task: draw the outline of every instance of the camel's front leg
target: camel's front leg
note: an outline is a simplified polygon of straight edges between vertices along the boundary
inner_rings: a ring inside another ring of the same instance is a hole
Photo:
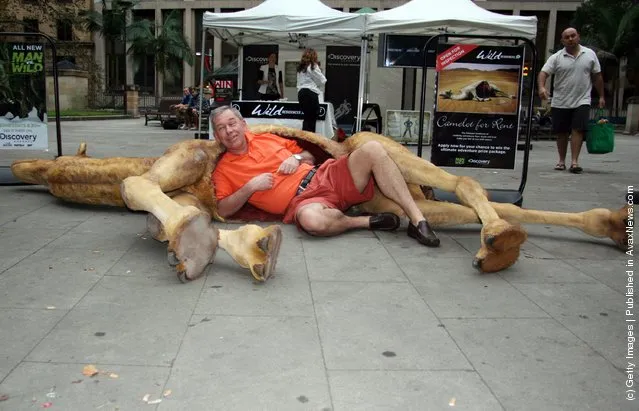
[[[259,281],[266,281],[274,272],[282,239],[282,232],[280,227],[276,225],[265,228],[255,225],[245,225],[236,230],[230,230],[218,229],[218,245],[230,254],[233,259],[241,266],[250,270],[254,278]],[[147,217],[147,229],[157,241],[168,241],[168,236],[164,231],[161,223],[154,215],[149,213]],[[205,211],[205,208],[197,198],[189,193],[181,193],[171,197],[175,202],[183,206],[193,206]],[[180,264],[174,251],[169,250],[168,257],[169,262],[173,265]]]
[[[346,140],[345,144],[357,146],[363,144],[366,140],[374,139],[382,143],[390,156],[399,167],[406,182],[413,185],[435,187],[447,191],[455,193],[463,205],[467,205],[474,210],[483,225],[481,236],[482,249],[477,254],[477,261],[481,261],[482,250],[487,247],[502,252],[509,250],[513,254],[519,254],[519,248],[528,236],[521,226],[510,223],[500,218],[488,200],[486,192],[478,182],[470,177],[453,175],[427,161],[416,156],[404,147],[383,137],[370,133],[359,133]],[[428,218],[428,211],[422,210],[427,218]]]
[[[206,169],[208,157],[201,149],[190,150],[178,149],[160,158],[147,173],[140,176],[129,177],[124,180],[121,186],[122,196],[127,206],[134,210],[143,210],[153,214],[159,221],[169,241],[169,250],[174,253],[178,262],[177,267],[178,278],[184,282],[198,278],[214,257],[218,241],[218,234],[208,214],[191,205],[183,206],[168,197],[165,192],[175,191],[192,184],[199,180]]]

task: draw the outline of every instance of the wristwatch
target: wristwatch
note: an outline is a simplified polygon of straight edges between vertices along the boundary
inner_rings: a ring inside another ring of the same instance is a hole
[[[303,158],[300,154],[293,154],[293,157],[300,162],[304,159]]]

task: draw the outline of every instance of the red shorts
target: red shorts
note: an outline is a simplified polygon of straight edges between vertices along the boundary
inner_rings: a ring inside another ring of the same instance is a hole
[[[299,195],[295,196],[289,204],[284,216],[283,223],[290,223],[296,222],[296,215],[298,210],[305,205],[313,203],[320,203],[330,208],[345,211],[354,205],[362,203],[370,200],[374,197],[374,181],[372,176],[361,194],[354,183],[348,167],[348,156],[344,156],[336,160],[332,159],[325,161],[319,168],[304,191]]]

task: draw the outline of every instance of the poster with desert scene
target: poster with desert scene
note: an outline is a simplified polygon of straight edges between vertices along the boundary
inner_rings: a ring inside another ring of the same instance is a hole
[[[520,65],[480,64],[475,63],[456,62],[449,65],[438,73],[437,102],[437,112],[456,113],[514,114],[518,112],[519,101]]]

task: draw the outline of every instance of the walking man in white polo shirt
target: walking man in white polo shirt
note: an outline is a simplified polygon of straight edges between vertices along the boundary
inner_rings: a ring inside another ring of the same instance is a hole
[[[538,76],[538,87],[540,99],[544,100],[550,97],[545,85],[548,76],[554,75],[554,88],[551,103],[552,122],[553,132],[556,135],[559,161],[554,170],[566,170],[565,162],[569,135],[571,139],[571,160],[570,172],[578,174],[583,171],[578,161],[588,121],[591,102],[591,94],[593,82],[599,97],[598,107],[603,108],[605,104],[603,81],[600,64],[594,51],[579,44],[580,36],[576,29],[568,28],[562,32],[561,40],[564,48],[551,56],[542,68]]]

